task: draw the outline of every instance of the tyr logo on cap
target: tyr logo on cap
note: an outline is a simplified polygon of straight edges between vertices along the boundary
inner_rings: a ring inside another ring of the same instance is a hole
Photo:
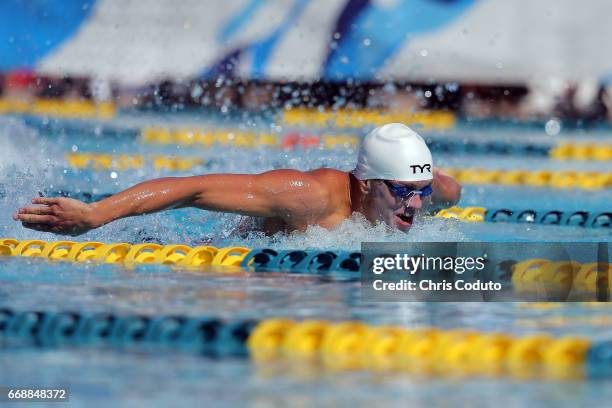
[[[420,174],[421,174],[426,170],[431,173],[431,164],[426,164],[422,165],[410,165],[411,169],[413,170],[413,174],[416,174],[418,169]]]

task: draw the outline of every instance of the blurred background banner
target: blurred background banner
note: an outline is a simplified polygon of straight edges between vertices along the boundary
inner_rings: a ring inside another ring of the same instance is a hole
[[[585,2],[569,0],[207,0],[3,0],[0,4],[0,71],[26,68],[48,75],[92,76],[136,85],[169,77],[212,79],[220,76],[253,79],[310,81],[314,80],[335,81],[359,80],[381,82],[393,80],[478,82],[483,83],[526,83],[551,79],[605,82],[612,77],[612,53],[606,51],[606,39],[612,38],[612,26],[607,22],[612,14],[612,1],[592,0]]]

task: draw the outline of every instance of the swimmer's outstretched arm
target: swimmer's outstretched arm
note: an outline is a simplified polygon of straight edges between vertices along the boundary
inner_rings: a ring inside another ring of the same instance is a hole
[[[38,205],[21,208],[13,215],[14,219],[22,222],[25,227],[50,232],[76,235],[101,226],[120,218],[150,213],[172,208],[195,207],[212,211],[221,211],[256,216],[281,218],[291,225],[306,224],[317,219],[329,209],[328,191],[310,174],[293,170],[275,170],[257,175],[220,174],[175,178],[163,178],[146,181],[98,202],[88,204],[69,198],[33,198],[32,203]]]
[[[433,173],[434,177],[432,185],[433,189],[432,199],[431,201],[434,208],[445,207],[449,207],[455,205],[460,200],[461,194],[461,186],[455,179],[438,168],[434,168]]]

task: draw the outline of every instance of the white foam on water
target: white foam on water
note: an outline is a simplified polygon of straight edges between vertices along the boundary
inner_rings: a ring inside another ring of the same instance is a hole
[[[15,118],[0,118],[0,236],[8,236],[12,237],[23,235],[24,230],[19,223],[14,222],[11,217],[18,207],[29,204],[31,199],[38,196],[38,192],[44,190],[48,185],[54,183],[50,178],[51,170],[58,165],[57,160],[52,159],[55,148],[48,142],[40,138],[37,131],[25,125],[22,120]]]
[[[393,229],[380,222],[374,226],[361,215],[356,214],[332,229],[328,229],[318,226],[309,226],[305,232],[279,233],[272,236],[266,236],[262,233],[252,232],[247,235],[246,239],[242,239],[242,244],[255,248],[269,247],[276,249],[286,249],[290,248],[305,249],[359,250],[362,242],[430,242],[465,241],[466,237],[461,230],[461,224],[452,220],[440,219],[429,217],[423,217],[416,220],[415,224],[408,233]]]
[[[47,145],[37,137],[38,132],[28,127],[20,120],[13,118],[4,118],[0,117],[0,176],[4,181],[15,177],[9,172],[17,170],[37,174],[49,168],[49,163],[46,151]]]

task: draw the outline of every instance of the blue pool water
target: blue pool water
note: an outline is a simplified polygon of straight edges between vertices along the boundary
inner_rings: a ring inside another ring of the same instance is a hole
[[[0,306],[20,310],[107,312],[119,314],[210,316],[233,319],[287,316],[298,318],[356,319],[376,324],[453,327],[522,334],[538,332],[581,335],[597,340],[612,340],[609,305],[568,304],[546,309],[518,303],[481,304],[477,303],[368,303],[361,301],[359,283],[279,273],[265,276],[250,274],[187,273],[149,265],[130,270],[114,265],[51,263],[41,259],[0,258]],[[593,406],[612,399],[612,379],[598,379],[568,382],[497,379],[418,378],[398,373],[312,373],[279,363],[260,365],[237,359],[214,359],[164,351],[138,350],[74,349],[44,350],[17,345],[0,350],[0,385],[70,385],[74,406],[104,405],[122,398],[124,406],[160,406],[204,402],[208,405],[296,406],[345,405],[416,405]],[[230,147],[195,148],[141,144],[134,130],[143,125],[185,123],[203,126],[219,126],[218,119],[179,115],[124,114],[110,123],[48,123],[20,118],[0,118],[0,238],[58,240],[57,236],[23,229],[9,218],[11,213],[41,191],[64,189],[109,194],[148,178],[169,175],[149,167],[119,172],[114,179],[110,171],[74,170],[65,165],[65,152],[99,152],[179,155],[203,157],[205,164],[174,176],[215,172],[254,172],[287,167],[305,170],[323,166],[351,169],[356,151],[351,149],[238,149]],[[252,232],[246,239],[233,233],[241,217],[187,209],[121,220],[76,238],[81,241],[182,243],[304,249],[313,248],[358,250],[362,241],[612,241],[611,230],[517,224],[466,223],[424,216],[409,235],[370,225],[356,217],[329,231],[313,226],[306,232],[268,237]],[[480,185],[465,185],[460,206],[468,206],[603,211],[611,211],[612,189],[592,191]],[[436,166],[487,168],[610,171],[609,162],[554,161],[549,159],[498,156],[434,155]],[[444,137],[538,140],[549,143],[554,140],[538,129],[476,129],[458,127]],[[610,142],[612,137],[600,133],[569,132],[560,136],[571,140],[592,139]],[[263,120],[235,121],[235,126],[271,126]]]

